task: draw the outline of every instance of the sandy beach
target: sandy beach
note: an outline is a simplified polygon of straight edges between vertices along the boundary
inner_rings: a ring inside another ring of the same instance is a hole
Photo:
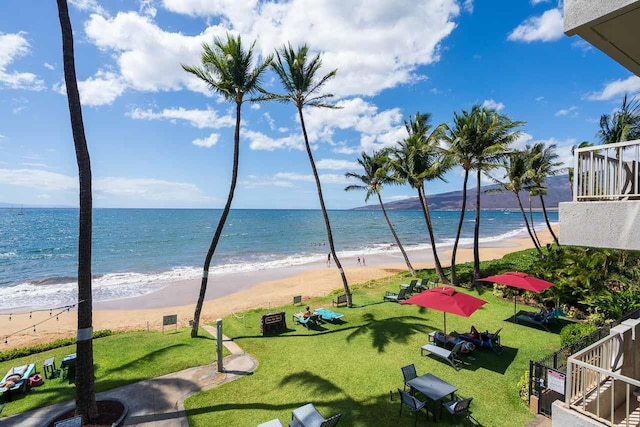
[[[291,303],[293,296],[301,295],[303,300],[327,294],[342,287],[340,276],[334,264],[328,267],[323,263],[314,263],[300,266],[210,277],[200,323],[206,323],[233,313],[238,313],[248,309],[277,306]],[[119,330],[161,329],[163,315],[177,315],[179,326],[186,326],[192,317],[200,286],[200,280],[187,280],[169,284],[160,290],[144,296],[94,303],[93,320],[94,330],[106,329]],[[17,312],[10,314],[0,314],[0,337],[6,338],[6,344],[0,344],[0,349],[5,350],[53,340],[57,338],[74,336],[77,326],[76,310],[72,309],[55,316],[56,311]],[[358,265],[355,259],[341,259],[342,264],[350,285],[389,276],[407,269],[399,252],[393,255],[380,255],[367,257],[366,266]],[[534,247],[529,237],[491,242],[481,244],[480,255],[483,260],[499,258],[511,252]],[[433,267],[431,251],[408,252],[414,268],[419,269]],[[458,250],[457,261],[461,263],[472,260],[472,249],[465,247]],[[444,267],[450,263],[450,250],[440,250],[438,254]],[[543,231],[537,233],[543,244],[553,242],[550,233]]]

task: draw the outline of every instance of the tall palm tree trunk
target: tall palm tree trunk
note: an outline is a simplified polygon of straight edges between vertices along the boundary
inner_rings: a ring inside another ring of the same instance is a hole
[[[421,185],[418,189],[419,198],[421,203],[429,234],[434,258],[435,269],[438,276],[440,282],[444,284],[450,283],[448,279],[444,273],[438,256],[437,251],[433,229],[427,202],[426,196],[424,192],[424,189]]]
[[[90,159],[84,129],[81,104],[78,89],[75,67],[73,34],[66,0],[57,0],[58,9],[62,35],[63,64],[72,131],[76,154],[79,178],[79,229],[78,252],[78,315],[77,324],[78,329],[76,349],[77,358],[76,381],[76,413],[83,417],[83,423],[89,423],[99,416],[95,398],[94,367],[93,359],[92,300],[91,264],[92,246],[92,180]]]
[[[529,214],[531,225],[532,232],[538,247],[541,248],[542,246],[541,244],[535,228],[535,224],[533,216],[531,195],[529,194],[528,198]]]
[[[376,192],[378,197],[382,212],[397,244],[404,258],[406,264],[412,276],[415,277],[416,275],[415,271],[410,262],[408,257],[392,224],[386,212],[380,193]]]
[[[463,181],[462,200],[461,213],[453,248],[452,250],[451,263],[451,280],[454,285],[457,285],[458,283],[456,272],[456,258],[457,250],[462,229],[463,226],[466,208],[467,187],[469,172],[466,168]]]
[[[216,249],[229,213],[234,195],[235,189],[237,182],[239,158],[240,135],[241,113],[241,109],[242,101],[236,101],[236,123],[234,137],[234,147],[232,177],[228,197],[208,251],[205,258],[200,291],[197,303],[195,309],[193,322],[192,326],[191,337],[194,338],[198,336],[199,322],[207,288],[208,280],[208,275],[211,261]]]
[[[313,157],[313,156],[309,142],[303,115],[302,109],[299,105],[298,109],[300,121],[304,138],[306,149],[313,173],[317,189],[319,199],[325,223],[331,253],[341,276],[345,293],[347,297],[347,307],[352,308],[352,297],[346,276],[336,253],[329,219],[323,198],[321,185]]]
[[[519,194],[516,192],[514,192],[515,195],[522,215],[525,222],[525,225],[528,233],[537,251],[541,256],[542,254],[541,250],[531,230],[531,228],[525,211],[520,198]]]
[[[480,218],[480,213],[481,171],[480,166],[478,166],[477,175],[476,208],[474,230],[474,246],[473,255],[474,259],[473,276],[474,285],[478,286],[478,280],[481,276],[480,266],[479,249],[479,240]]]
[[[549,231],[553,238],[556,245],[560,246],[559,241],[555,233],[554,232],[549,220],[544,199],[542,194],[539,194],[540,199],[545,221]]]

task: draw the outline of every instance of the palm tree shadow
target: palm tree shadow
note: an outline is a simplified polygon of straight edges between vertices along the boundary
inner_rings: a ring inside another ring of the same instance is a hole
[[[372,313],[367,313],[362,316],[365,323],[357,328],[346,337],[347,343],[359,336],[370,334],[372,337],[372,346],[377,349],[379,353],[384,352],[386,347],[392,342],[403,343],[407,343],[409,338],[416,334],[424,334],[430,328],[422,322],[426,319],[415,316],[405,316],[376,320]]]

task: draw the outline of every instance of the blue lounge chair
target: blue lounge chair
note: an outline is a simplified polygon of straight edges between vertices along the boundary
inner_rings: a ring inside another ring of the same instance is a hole
[[[314,314],[317,314],[321,320],[330,322],[334,322],[334,321],[343,317],[343,314],[338,313],[328,309],[322,308],[318,308],[314,310]]]
[[[302,313],[294,313],[293,316],[294,321],[298,324],[300,324],[304,326],[309,330],[310,328],[310,324],[317,325],[318,315],[319,314],[311,314],[309,317],[305,318]]]
[[[542,316],[538,313],[530,313],[519,315],[516,318],[517,320],[534,324],[543,328],[547,331],[550,332],[547,326],[551,320],[555,319],[561,316],[565,316],[565,315],[561,308],[557,307],[549,312],[544,316]]]
[[[4,377],[0,383],[0,393],[10,393],[14,391],[26,391],[29,385],[29,378],[35,371],[35,363],[11,368]]]

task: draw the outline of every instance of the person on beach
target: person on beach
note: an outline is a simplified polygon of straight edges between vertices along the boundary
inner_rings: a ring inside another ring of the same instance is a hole
[[[362,266],[366,266],[365,259],[364,255],[363,257],[362,255]]]
[[[311,315],[310,308],[311,307],[307,306],[305,311],[302,313],[302,317],[305,319],[309,318]]]
[[[331,253],[328,253],[327,264],[327,266],[330,266],[331,262]]]
[[[359,256],[357,259],[357,264],[360,265],[361,265],[361,260]]]

